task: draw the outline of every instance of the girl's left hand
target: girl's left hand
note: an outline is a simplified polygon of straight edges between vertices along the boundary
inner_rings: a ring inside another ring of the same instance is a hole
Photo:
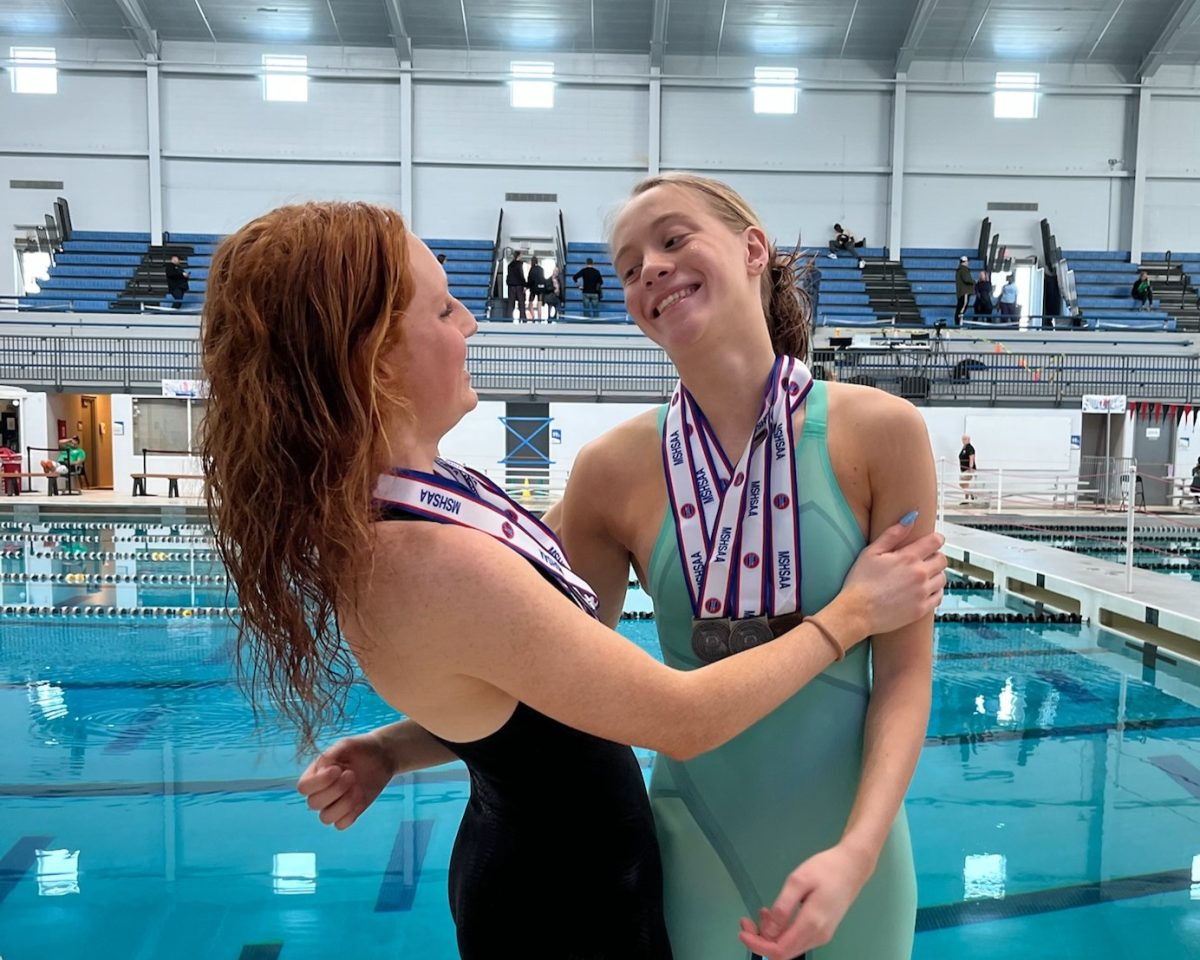
[[[789,960],[830,941],[849,908],[874,870],[874,863],[862,852],[843,843],[812,856],[790,874],[773,906],[761,910],[757,927],[749,918],[742,918],[739,939],[751,951],[769,960]]]

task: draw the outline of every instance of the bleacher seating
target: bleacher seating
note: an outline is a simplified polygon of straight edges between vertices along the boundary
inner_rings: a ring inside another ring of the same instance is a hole
[[[493,242],[483,240],[439,239],[426,239],[426,244],[435,254],[444,253],[447,259],[444,268],[447,274],[451,295],[459,299],[480,321],[485,318],[488,299],[488,288],[491,275],[493,251]]]
[[[198,309],[204,297],[211,256],[222,237],[205,233],[164,233],[164,246],[151,246],[148,233],[108,231],[76,231],[56,256],[39,292],[18,298],[18,309],[97,313],[142,311],[145,307],[170,307],[173,302],[166,294],[162,266],[172,253],[178,251],[191,275],[185,307]],[[1139,268],[1125,251],[1068,250],[1064,254],[1075,275],[1082,327],[1105,330],[1174,330],[1180,310],[1187,316],[1181,329],[1188,329],[1200,314],[1191,277],[1200,277],[1200,253],[1172,253],[1170,278],[1176,293],[1170,309],[1139,310],[1129,292]],[[829,326],[872,326],[893,321],[895,313],[865,281],[860,262],[886,259],[885,248],[864,248],[833,258],[824,249],[807,252],[822,275],[815,324]],[[973,275],[983,267],[974,250],[963,248],[904,248],[900,260],[922,324],[953,323],[956,301],[954,276],[961,256],[967,255]],[[444,253],[451,292],[482,320],[487,314],[493,250],[492,241],[438,238],[425,241],[435,253]],[[630,323],[620,283],[611,264],[607,245],[601,242],[571,242],[563,270],[566,291],[565,318],[577,322],[584,319],[582,295],[571,279],[590,256],[605,278],[604,297],[599,304],[599,322]],[[1166,253],[1152,252],[1144,254],[1143,263],[1166,278]]]
[[[941,322],[950,325],[954,320],[957,300],[955,276],[962,256],[969,257],[968,264],[974,277],[984,268],[976,249],[962,248],[902,248],[901,260],[923,323],[929,327]]]
[[[614,323],[631,323],[624,302],[623,288],[614,270],[607,244],[600,242],[568,242],[567,263],[562,271],[566,300],[564,311],[565,319],[574,322],[582,322],[585,318],[583,307],[582,293],[573,280],[574,275],[585,266],[587,258],[592,258],[594,267],[600,271],[604,279],[602,297],[598,305],[599,317],[593,322]]]
[[[1155,330],[1174,329],[1174,318],[1160,307],[1150,310],[1142,310],[1131,295],[1131,288],[1138,275],[1139,267],[1131,262],[1129,251],[1102,251],[1068,250],[1063,253],[1074,275],[1079,309],[1088,327],[1098,329]]]
[[[149,233],[98,231],[77,231],[57,254],[38,293],[18,297],[18,309],[93,313],[140,312],[144,306],[169,308],[175,302],[167,295],[163,265],[173,253],[179,255],[190,275],[189,290],[182,303],[185,309],[197,310],[203,302],[212,255],[222,238],[217,234],[166,232],[162,246],[151,246]],[[447,254],[446,268],[452,292],[480,319],[485,316],[493,245],[491,241],[436,239],[426,241],[434,252]]]
[[[63,310],[91,313],[107,313],[111,305],[125,288],[149,247],[149,233],[96,231],[76,231],[55,257],[47,278],[39,283],[39,293],[18,297],[18,310]]]
[[[812,259],[814,267],[821,272],[815,322],[819,326],[876,326],[891,319],[880,314],[872,305],[859,263],[861,259],[886,257],[886,249],[862,247],[832,257],[827,249],[805,250],[802,255],[803,260]],[[794,248],[780,248],[789,252]]]

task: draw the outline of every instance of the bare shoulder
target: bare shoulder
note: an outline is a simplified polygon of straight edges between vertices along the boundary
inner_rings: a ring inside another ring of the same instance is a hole
[[[370,584],[370,596],[405,601],[415,596],[437,599],[443,591],[459,592],[467,564],[484,567],[498,562],[502,564],[519,558],[487,534],[455,524],[431,522],[391,522],[374,524],[373,563]],[[481,587],[491,582],[493,577],[479,578]]]
[[[883,455],[889,456],[897,443],[910,444],[918,440],[927,441],[927,430],[924,419],[918,409],[908,401],[872,387],[834,382],[827,385],[831,432],[848,433],[868,458]]]
[[[492,576],[477,578],[471,590],[463,590],[464,575],[473,569],[495,570],[497,552],[516,557],[486,534],[456,525],[431,522],[382,522],[373,525],[370,562],[367,575],[359,581],[353,615],[369,635],[398,622],[403,622],[429,630],[446,621],[445,610],[486,603],[488,590],[498,579]],[[509,557],[499,556],[499,562],[502,566]]]

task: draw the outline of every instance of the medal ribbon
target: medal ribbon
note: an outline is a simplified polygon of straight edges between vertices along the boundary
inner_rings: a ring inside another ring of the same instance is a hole
[[[777,615],[795,611],[799,605],[799,534],[796,500],[792,414],[804,401],[814,381],[805,365],[792,357],[777,357],[764,391],[763,406],[751,436],[736,465],[731,465],[707,419],[682,382],[677,385],[668,408],[663,435],[663,456],[669,498],[694,613],[701,618]]]
[[[597,597],[586,582],[571,570],[560,542],[552,531],[505,494],[503,490],[486,476],[464,465],[438,457],[432,474],[398,468],[379,476],[373,493],[377,504],[394,507],[411,514],[438,522],[455,524],[477,530],[494,538],[520,554],[540,569],[573,601],[593,617],[597,611]]]

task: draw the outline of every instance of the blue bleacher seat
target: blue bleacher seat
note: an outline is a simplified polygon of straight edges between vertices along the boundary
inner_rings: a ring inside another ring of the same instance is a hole
[[[150,234],[146,232],[83,231],[77,230],[72,232],[72,241],[104,241],[127,242],[149,245],[150,241]]]
[[[1075,250],[1064,250],[1063,255],[1073,267],[1073,261],[1115,261],[1130,264],[1130,251],[1097,251]]]

